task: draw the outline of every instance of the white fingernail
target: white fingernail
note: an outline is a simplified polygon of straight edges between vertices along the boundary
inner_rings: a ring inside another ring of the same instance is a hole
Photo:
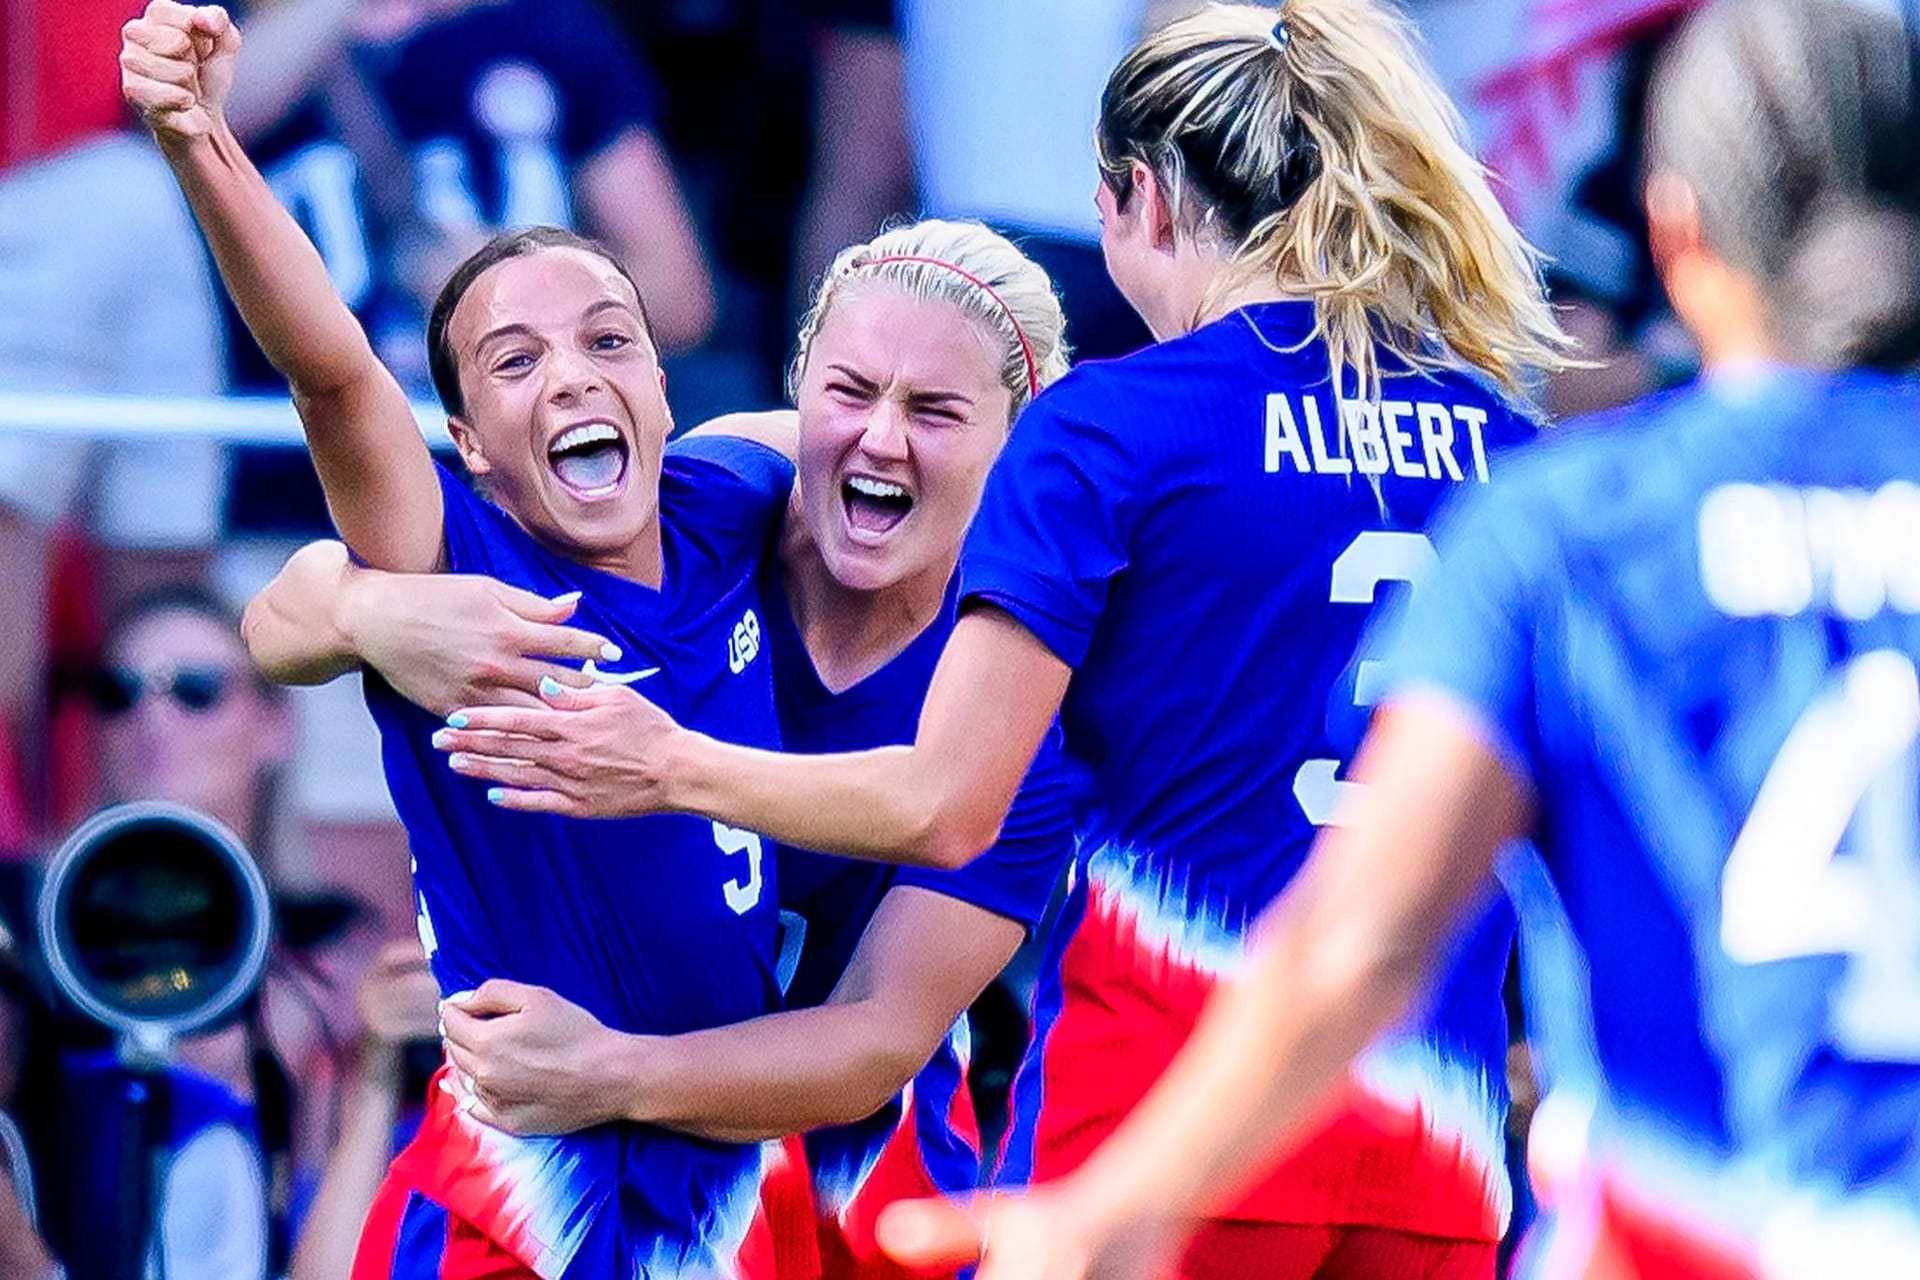
[[[620,661],[623,657],[623,651],[619,646],[609,642],[603,642],[600,651],[602,661],[615,662]]]
[[[572,604],[580,600],[583,594],[580,590],[575,590],[553,597],[551,602],[558,605]]]

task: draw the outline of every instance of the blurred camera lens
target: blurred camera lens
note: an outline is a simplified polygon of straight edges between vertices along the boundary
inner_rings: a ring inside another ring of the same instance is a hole
[[[265,885],[255,864],[235,835],[207,817],[176,805],[138,804],[107,809],[74,832],[55,857],[41,893],[39,917],[43,950],[58,989],[82,1011],[120,1034],[146,1040],[174,1037],[211,1026],[236,1010],[257,985],[264,966],[269,922]]]

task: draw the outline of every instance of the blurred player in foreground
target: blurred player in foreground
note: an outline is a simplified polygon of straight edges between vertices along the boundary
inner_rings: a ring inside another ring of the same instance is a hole
[[[455,1062],[474,1083],[472,1115],[517,1133],[554,1133],[624,1118],[710,1137],[767,1138],[805,1131],[825,1274],[835,1280],[903,1274],[877,1251],[871,1231],[880,1206],[907,1195],[974,1190],[982,1172],[964,1079],[966,1048],[960,1018],[1039,921],[1071,850],[1071,824],[1055,739],[1038,756],[998,842],[961,870],[907,869],[779,849],[780,904],[807,922],[787,1012],[675,1038],[622,1036],[551,992],[496,980],[445,1010],[446,1034]],[[671,457],[739,448],[743,431],[798,453],[798,476],[777,493],[788,514],[763,568],[768,606],[760,639],[770,650],[783,742],[793,750],[839,750],[910,741],[937,658],[955,622],[959,546],[1015,413],[1067,368],[1061,311],[1047,276],[1005,239],[977,224],[929,221],[895,229],[842,252],[820,282],[789,381],[798,414],[735,415],[698,428],[668,449]],[[306,549],[254,604],[250,641],[270,673],[321,679],[366,657],[384,677],[432,707],[489,697],[500,672],[513,671],[531,693],[543,671],[521,655],[531,621],[500,605],[498,584],[448,575],[436,580],[352,568],[337,543]]]
[[[1308,0],[1285,11],[1219,5],[1167,28],[1134,49],[1108,82],[1097,136],[1104,176],[1097,193],[1110,272],[1161,342],[1134,357],[1075,369],[1026,410],[993,474],[961,560],[961,616],[939,664],[913,746],[852,754],[772,755],[678,729],[636,691],[555,698],[548,709],[475,709],[447,743],[459,769],[501,784],[503,806],[573,813],[704,811],[807,848],[954,867],[991,844],[1056,713],[1088,783],[1080,865],[1039,997],[1037,1047],[1017,1087],[1009,1176],[1052,1176],[1074,1168],[1145,1092],[1179,1047],[1216,979],[1240,966],[1246,925],[1289,880],[1340,792],[1341,746],[1373,695],[1373,663],[1351,664],[1370,600],[1385,585],[1422,579],[1434,554],[1417,530],[1448,485],[1486,483],[1495,450],[1532,432],[1488,381],[1514,393],[1526,364],[1555,364],[1560,343],[1527,247],[1504,216],[1400,21],[1365,0]],[[1508,1205],[1499,1143],[1505,1037],[1498,988],[1512,930],[1504,906],[1463,938],[1459,972],[1358,1071],[1301,1159],[1219,1212],[1184,1264],[1191,1277],[1490,1276]],[[519,733],[507,760],[481,730]]]
[[[597,246],[551,228],[498,237],[456,270],[435,305],[427,336],[434,376],[463,460],[494,500],[485,502],[430,458],[405,397],[332,287],[320,258],[236,144],[222,114],[241,37],[222,9],[156,1],[126,29],[121,59],[126,97],[144,116],[187,195],[243,318],[291,387],[338,530],[355,555],[387,570],[482,571],[537,594],[585,593],[576,614],[615,641],[593,651],[615,679],[650,679],[657,695],[720,733],[770,744],[776,741],[769,664],[736,642],[763,612],[756,569],[780,507],[761,496],[790,465],[767,449],[738,450],[727,462],[661,458],[671,423],[644,305],[625,270]],[[421,941],[444,993],[471,989],[497,976],[553,987],[622,1031],[667,1034],[750,1018],[774,1007],[776,908],[760,838],[698,819],[602,824],[510,817],[487,803],[485,788],[449,774],[428,743],[438,721],[376,681],[367,686],[390,786],[414,853]],[[703,1142],[637,1125],[612,1125],[560,1139],[519,1140],[470,1119],[440,1090],[369,1218],[355,1276],[700,1276],[734,1272],[759,1200],[762,1154],[754,1145]]]
[[[1920,174],[1913,48],[1893,18],[1841,0],[1723,0],[1696,18],[1664,57],[1652,91],[1646,200],[1654,251],[1675,308],[1701,343],[1702,379],[1548,443],[1443,520],[1440,575],[1408,610],[1386,701],[1356,769],[1366,787],[1260,927],[1264,938],[1241,982],[1212,1003],[1190,1047],[1125,1127],[1070,1179],[965,1216],[947,1206],[902,1206],[881,1230],[900,1257],[987,1249],[981,1280],[1152,1274],[1137,1243],[1251,1176],[1278,1143],[1297,1141],[1349,1062],[1410,1000],[1450,920],[1485,879],[1497,848],[1524,835],[1539,841],[1588,957],[1597,1047],[1609,1097],[1587,1128],[1590,1186],[1558,1189],[1560,1226],[1540,1258],[1544,1275],[1847,1277],[1920,1275],[1920,874],[1915,747],[1920,724],[1920,394],[1909,372],[1920,352]]]

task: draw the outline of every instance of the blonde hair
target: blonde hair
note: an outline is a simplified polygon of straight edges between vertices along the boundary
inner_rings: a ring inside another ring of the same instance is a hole
[[[843,250],[821,277],[800,328],[796,354],[788,372],[788,394],[796,398],[813,340],[833,306],[850,283],[885,282],[917,298],[948,302],[985,325],[1001,344],[1000,380],[1011,395],[1011,414],[1016,417],[1036,393],[1065,373],[1069,364],[1064,315],[1052,281],[1045,271],[1004,237],[977,222],[929,219],[884,231],[869,241]]]
[[[1328,346],[1338,394],[1350,393],[1342,370],[1352,369],[1352,394],[1374,399],[1380,387],[1379,347],[1416,367],[1473,366],[1518,397],[1530,370],[1566,367],[1571,344],[1546,303],[1537,254],[1514,227],[1490,190],[1487,172],[1464,146],[1461,119],[1420,57],[1404,19],[1375,0],[1289,0],[1280,10],[1216,3],[1143,39],[1112,73],[1103,96],[1097,143],[1105,180],[1123,202],[1131,193],[1129,161],[1146,164],[1166,189],[1177,222],[1197,237],[1215,237],[1233,254],[1234,268],[1220,289],[1263,278],[1316,303],[1316,333]]]

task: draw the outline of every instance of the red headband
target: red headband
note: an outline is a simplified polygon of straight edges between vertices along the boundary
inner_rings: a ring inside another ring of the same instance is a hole
[[[854,269],[897,262],[919,263],[940,267],[957,275],[981,290],[1006,314],[1021,347],[1028,378],[1030,400],[1037,396],[1039,390],[1036,358],[1031,343],[1011,309],[994,289],[983,280],[955,264],[944,260],[928,256],[897,254],[873,258],[857,265]]]

